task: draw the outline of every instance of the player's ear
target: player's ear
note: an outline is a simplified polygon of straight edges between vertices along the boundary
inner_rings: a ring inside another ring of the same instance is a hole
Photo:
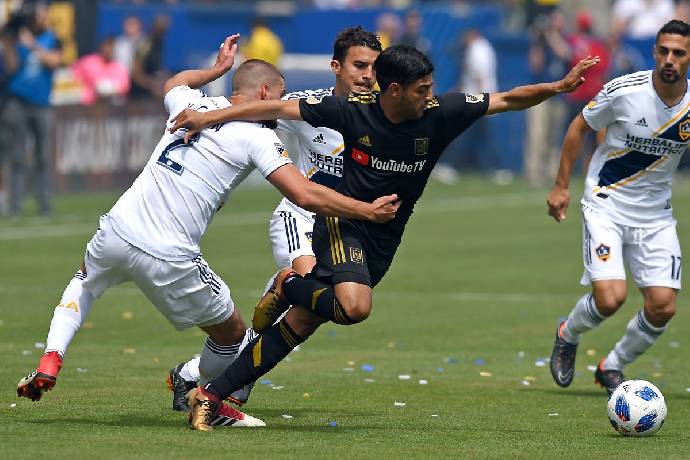
[[[388,90],[392,96],[397,97],[402,93],[402,86],[398,83],[393,82],[389,85]]]
[[[341,64],[338,60],[333,59],[332,61],[331,59],[331,68],[332,70],[336,76],[340,74]]]
[[[260,87],[260,100],[267,100],[269,95],[269,86],[266,84],[262,84]]]

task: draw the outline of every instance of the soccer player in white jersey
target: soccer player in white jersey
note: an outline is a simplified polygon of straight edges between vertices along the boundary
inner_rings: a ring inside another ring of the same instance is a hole
[[[304,121],[279,119],[276,132],[298,168],[309,180],[334,189],[342,176],[343,161],[341,154],[344,149],[343,137],[339,132],[323,127],[313,127]],[[334,42],[331,68],[335,76],[335,84],[333,88],[300,91],[287,94],[283,99],[293,99],[313,97],[320,98],[327,95],[346,96],[352,92],[365,93],[371,91],[376,83],[372,65],[382,49],[378,36],[358,26],[345,29],[338,34]],[[288,198],[284,198],[274,211],[269,224],[269,235],[275,260],[278,268],[291,266],[300,275],[308,274],[317,262],[311,247],[311,236],[314,223],[314,214],[300,207]],[[199,378],[199,357],[179,364],[168,373],[168,385],[173,394],[173,410],[190,411],[184,395],[196,386]],[[233,394],[230,400],[239,405],[246,403],[252,384]],[[245,336],[250,341],[253,337],[253,330]]]
[[[549,214],[559,222],[565,219],[569,200],[569,179],[584,137],[589,131],[606,129],[605,140],[597,149],[589,166],[582,200],[584,273],[580,283],[591,286],[591,291],[579,299],[567,318],[558,327],[550,364],[552,376],[558,385],[565,387],[572,383],[577,346],[582,334],[596,327],[620,308],[626,299],[626,263],[644,298],[643,306],[628,323],[625,333],[608,355],[601,360],[595,372],[595,380],[610,393],[624,380],[623,369],[655,343],[675,313],[677,293],[681,286],[681,253],[671,206],[671,178],[690,139],[690,96],[687,76],[690,63],[690,24],[674,19],[663,26],[657,34],[653,52],[655,69],[622,76],[608,83],[571,123],[564,140],[559,171],[554,186],[547,199]]]
[[[184,143],[184,132],[165,133],[142,172],[109,212],[101,217],[98,230],[88,244],[82,266],[65,290],[52,319],[46,350],[37,369],[18,382],[18,395],[37,400],[55,385],[67,347],[90,311],[93,301],[110,287],[128,281],[134,281],[147,297],[179,331],[196,325],[209,334],[201,355],[201,381],[216,375],[232,362],[245,335],[246,327],[233,303],[228,286],[209,268],[200,253],[200,241],[215,214],[242,180],[254,169],[294,202],[307,209],[328,215],[339,215],[381,222],[393,219],[398,206],[393,195],[368,203],[354,200],[306,179],[292,164],[276,134],[263,123],[238,122],[218,124],[195,135],[192,143]],[[238,34],[225,39],[215,65],[208,69],[183,71],[166,82],[165,107],[172,118],[184,108],[209,110],[227,107],[231,104],[225,97],[207,97],[197,89],[227,72],[233,65]],[[250,100],[279,99],[285,92],[283,77],[275,67],[263,61],[251,60],[242,64],[234,74],[232,103],[237,105]],[[225,405],[217,422],[234,426],[260,426],[264,423]]]

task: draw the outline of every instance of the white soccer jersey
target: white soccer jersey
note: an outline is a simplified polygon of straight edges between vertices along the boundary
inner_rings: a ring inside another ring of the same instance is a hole
[[[342,178],[343,162],[342,153],[344,149],[344,144],[342,136],[339,132],[323,127],[314,127],[304,121],[292,120],[278,120],[277,134],[282,141],[298,169],[310,180],[330,188],[335,188]],[[300,91],[287,94],[283,99],[298,99],[312,97],[320,98],[332,95],[333,88],[325,89]],[[300,208],[285,197],[277,208],[298,212],[313,220],[313,213]]]
[[[690,139],[690,96],[687,91],[680,103],[668,108],[657,94],[652,84],[652,71],[643,71],[619,77],[606,84],[593,101],[584,108],[582,113],[589,126],[596,130],[607,128],[605,140],[596,150],[589,166],[582,203],[593,208],[603,210],[614,222],[633,227],[652,227],[673,221],[670,201],[672,174],[676,169]]]
[[[199,243],[215,213],[224,203],[232,192],[255,167],[265,177],[281,166],[291,163],[282,144],[273,131],[257,123],[231,122],[204,129],[190,144],[184,144],[182,131],[171,134],[166,131],[143,170],[132,185],[120,198],[108,214],[117,234],[131,244],[154,256],[169,261],[186,260],[200,254]],[[165,95],[165,106],[171,118],[185,108],[203,111],[223,108],[231,105],[225,97],[206,97],[201,91],[178,85]]]

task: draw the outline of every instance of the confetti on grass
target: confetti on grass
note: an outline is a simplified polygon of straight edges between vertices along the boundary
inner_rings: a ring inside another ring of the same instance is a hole
[[[591,372],[595,372],[597,368],[595,365],[588,365],[587,368],[587,370]]]
[[[132,312],[130,311],[124,311],[121,316],[123,320],[132,320],[134,316]]]
[[[330,421],[329,424],[329,426],[335,428],[337,425],[336,421]]]
[[[282,414],[282,418],[287,419],[292,419],[293,417],[292,415],[286,414]]]
[[[34,345],[35,348],[40,349],[44,349],[46,347],[45,343],[40,342],[36,342]]]
[[[420,385],[427,385],[428,383],[429,382],[425,379],[421,379],[418,381]]]
[[[406,403],[405,402],[401,402],[395,401],[394,404],[395,407],[405,407],[406,405]]]
[[[402,374],[398,376],[399,380],[404,381],[406,381],[411,379],[411,376],[406,374]]]
[[[480,376],[483,377],[491,377],[492,375],[492,373],[490,372],[482,371],[481,373],[480,371]]]
[[[548,416],[559,416],[559,413],[549,413]]]
[[[365,372],[373,372],[375,369],[376,368],[372,365],[368,364],[364,364],[361,366],[361,370]]]

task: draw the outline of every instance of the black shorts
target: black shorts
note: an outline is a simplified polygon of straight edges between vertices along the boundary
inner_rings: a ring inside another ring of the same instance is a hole
[[[365,222],[333,217],[325,217],[317,215],[314,224],[312,244],[317,263],[312,273],[317,277],[330,279],[334,285],[343,282],[354,282],[372,287],[376,286],[384,276],[391,264],[399,243],[399,239],[374,238],[367,230]]]

